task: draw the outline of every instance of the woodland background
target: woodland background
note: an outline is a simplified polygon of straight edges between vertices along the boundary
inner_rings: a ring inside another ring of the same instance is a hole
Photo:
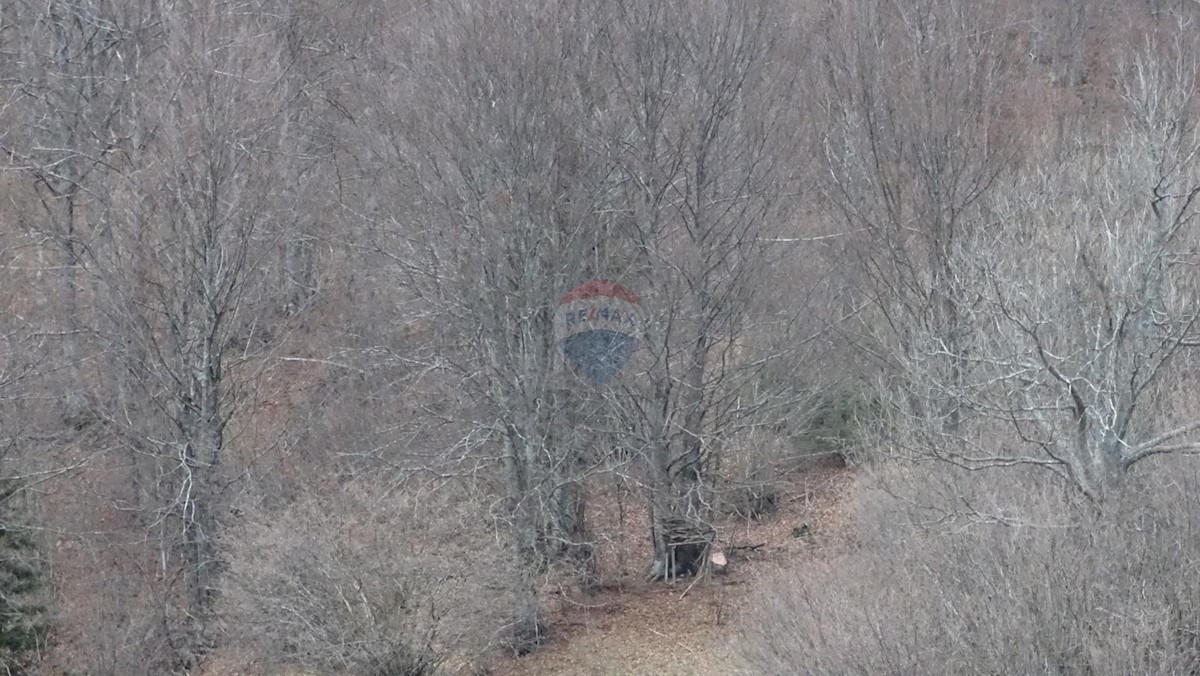
[[[1200,5],[1191,0],[440,0],[13,0],[0,4],[0,667],[7,674],[429,674],[440,673],[1180,674],[1200,672],[1200,466],[1189,455],[1200,448],[1200,305],[1198,85]],[[647,317],[639,350],[618,380],[593,388],[565,366],[553,334],[553,307],[571,287],[599,277],[636,292]]]

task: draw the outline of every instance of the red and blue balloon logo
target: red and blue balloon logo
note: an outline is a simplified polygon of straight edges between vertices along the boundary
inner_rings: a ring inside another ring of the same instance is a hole
[[[638,299],[631,291],[617,284],[601,280],[595,280],[576,287],[559,301],[555,319],[556,331],[563,354],[582,377],[597,385],[605,384],[621,371],[638,345],[637,335],[641,328]]]

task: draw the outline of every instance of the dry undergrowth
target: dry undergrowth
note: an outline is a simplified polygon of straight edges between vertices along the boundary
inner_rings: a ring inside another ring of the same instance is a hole
[[[736,651],[739,617],[750,593],[768,573],[779,569],[800,570],[809,562],[843,550],[852,542],[851,525],[842,507],[856,484],[852,471],[840,468],[820,468],[803,473],[781,487],[782,495],[778,510],[759,521],[739,520],[722,523],[721,538],[727,545],[731,561],[727,574],[699,580],[683,579],[672,585],[643,582],[638,565],[648,559],[640,555],[647,546],[642,515],[625,522],[625,533],[607,529],[613,522],[608,499],[593,500],[593,526],[602,542],[601,561],[626,560],[634,562],[624,576],[589,599],[557,595],[558,601],[551,615],[552,642],[527,657],[502,660],[495,669],[496,676],[517,676],[527,674],[618,675],[633,674],[673,675],[749,673]],[[615,543],[623,543],[627,548],[616,557]]]

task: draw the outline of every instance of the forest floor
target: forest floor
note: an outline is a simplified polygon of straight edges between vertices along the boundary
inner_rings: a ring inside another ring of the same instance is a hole
[[[743,519],[722,524],[722,539],[726,541],[730,562],[724,574],[696,579],[687,577],[670,584],[645,582],[633,574],[589,597],[566,599],[550,612],[551,641],[526,657],[504,659],[494,669],[495,676],[511,676],[568,674],[582,676],[751,674],[737,653],[737,642],[743,638],[742,616],[751,609],[755,592],[779,574],[802,575],[807,563],[843,550],[852,541],[853,527],[846,505],[854,485],[854,473],[846,468],[822,467],[801,472],[781,487],[777,509],[758,520]]]

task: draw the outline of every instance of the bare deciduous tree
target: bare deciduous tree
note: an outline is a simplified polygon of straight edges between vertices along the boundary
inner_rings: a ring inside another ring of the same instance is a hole
[[[1089,21],[1089,0],[1070,0],[1066,2],[1039,2],[1034,4],[1034,16],[1030,23],[1030,57],[1037,62],[1045,62],[1054,69],[1055,79],[1065,87],[1078,87],[1086,81],[1088,74],[1087,52]],[[1101,7],[1092,7],[1092,11],[1105,9],[1101,3]]]
[[[875,360],[889,379],[906,356],[923,351],[926,338],[946,345],[947,358],[925,363],[949,381],[960,382],[966,377],[963,344],[968,329],[964,306],[972,299],[955,295],[950,257],[974,229],[981,200],[1014,158],[1010,126],[1004,115],[1008,87],[1001,37],[979,5],[970,3],[846,3],[835,3],[826,20],[838,27],[820,48],[828,76],[813,83],[815,109],[828,127],[820,144],[827,176],[823,182],[827,209],[831,208],[842,233],[832,249],[848,274],[845,282],[853,291],[845,311],[856,319],[842,327],[845,336]],[[907,403],[917,414],[955,425],[963,413],[954,399],[911,396]]]
[[[1084,145],[1074,153],[1040,162],[1031,172],[1004,182],[987,200],[987,217],[967,240],[948,252],[952,277],[946,288],[962,300],[970,336],[956,346],[929,337],[906,369],[916,387],[933,396],[959,401],[981,424],[1010,424],[1020,441],[997,449],[993,438],[934,431],[916,445],[969,468],[1029,464],[1051,470],[1088,495],[1099,499],[1132,465],[1157,454],[1194,451],[1199,424],[1189,418],[1180,420],[1169,396],[1193,370],[1185,352],[1196,342],[1197,242],[1193,233],[1200,182],[1192,163],[1200,149],[1193,104],[1197,69],[1190,35],[1180,29],[1163,48],[1152,46],[1128,60],[1119,82],[1126,105],[1124,126],[1111,132],[1100,152]],[[939,378],[929,364],[948,357],[970,364],[971,377],[955,381]]]
[[[97,289],[97,307],[104,320],[95,327],[109,360],[102,417],[130,451],[143,501],[144,522],[161,536],[161,576],[179,576],[190,630],[178,649],[185,662],[212,644],[208,631],[221,562],[216,543],[227,489],[236,476],[225,467],[230,420],[247,406],[246,379],[253,375],[257,352],[245,341],[264,313],[276,307],[264,262],[291,224],[289,180],[296,165],[296,144],[288,114],[293,98],[277,36],[278,18],[260,7],[203,3],[199,5],[164,5],[160,15],[161,47],[149,56],[126,122],[138,130],[140,144],[127,152],[129,168],[110,184],[112,206],[102,213],[105,242],[90,249],[85,268]]]
[[[61,339],[66,377],[62,382],[64,413],[74,425],[84,422],[89,386],[84,370],[87,351],[84,314],[88,299],[86,282],[78,277],[81,261],[97,232],[91,214],[101,209],[107,198],[102,176],[111,170],[119,151],[131,143],[121,119],[139,59],[138,32],[144,29],[148,17],[141,7],[105,0],[57,0],[43,3],[18,2],[5,6],[6,29],[14,38],[2,55],[10,72],[0,84],[5,94],[5,132],[0,144],[12,170],[20,171],[32,181],[43,212],[20,215],[29,229],[45,237],[48,248],[56,253],[52,278],[58,285],[52,292],[59,301],[58,326],[49,329]]]
[[[579,494],[571,488],[588,469],[558,429],[569,427],[555,365],[554,304],[594,260],[611,217],[600,210],[607,165],[588,153],[589,131],[604,117],[593,72],[598,56],[590,3],[516,2],[446,5],[420,11],[405,39],[413,45],[376,113],[381,184],[392,196],[369,214],[376,248],[392,262],[416,312],[433,320],[444,377],[460,380],[472,398],[460,413],[471,425],[468,448],[487,441],[500,445],[505,510],[522,573],[512,634],[514,649],[523,653],[544,641],[545,631],[537,595],[537,574],[554,550],[578,548]]]
[[[656,579],[673,575],[679,542],[695,540],[709,520],[711,488],[706,478],[717,448],[770,403],[773,392],[744,397],[746,386],[776,354],[777,345],[760,345],[762,352],[740,355],[757,297],[763,290],[768,235],[776,234],[787,179],[784,162],[792,148],[792,76],[781,65],[781,23],[789,18],[783,7],[767,1],[730,5],[713,2],[621,2],[610,8],[605,46],[615,102],[622,116],[620,132],[606,140],[620,179],[614,201],[624,213],[622,234],[632,247],[627,276],[642,296],[647,321],[641,336],[646,354],[640,363],[646,385],[614,392],[610,400],[627,429],[623,442],[645,458],[655,557],[649,574]],[[694,569],[698,543],[693,542],[685,567]],[[769,342],[770,331],[764,325],[763,340]]]

